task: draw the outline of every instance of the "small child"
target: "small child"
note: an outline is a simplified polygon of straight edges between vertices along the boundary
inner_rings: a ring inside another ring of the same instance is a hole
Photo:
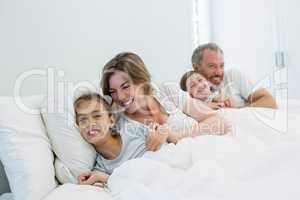
[[[116,121],[110,110],[110,106],[105,99],[96,93],[89,93],[81,96],[74,101],[74,106],[76,123],[84,140],[93,145],[97,153],[96,163],[93,171],[80,174],[77,179],[79,184],[83,184],[92,185],[96,183],[107,183],[110,174],[125,161],[143,156],[147,151],[145,140],[151,130],[146,127],[137,129],[129,124],[124,127],[118,132],[115,127]],[[161,134],[165,134],[162,131]]]
[[[158,126],[154,124],[150,127],[144,126],[138,126],[127,118],[121,117],[118,122],[120,128],[116,128],[116,120],[111,111],[111,107],[103,97],[96,93],[87,93],[77,98],[74,103],[75,119],[81,135],[85,141],[93,145],[97,153],[96,161],[94,169],[91,171],[80,174],[77,178],[78,184],[93,185],[96,183],[106,184],[114,169],[118,167],[126,161],[136,158],[144,157],[167,164],[173,167],[181,168],[185,168],[190,165],[189,159],[180,159],[185,156],[176,157],[181,154],[186,154],[186,151],[182,151],[181,148],[173,148],[172,146],[168,148],[161,148],[159,153],[149,152],[146,146],[146,140],[149,135],[155,132],[155,134],[163,134],[167,135],[167,141],[176,144],[177,140],[173,138],[173,134],[166,128]]]
[[[182,90],[188,92],[191,97],[194,98],[198,99],[208,104],[208,106],[214,109],[218,109],[222,107],[233,107],[233,101],[229,98],[224,98],[224,96],[223,92],[219,93],[212,93],[210,90],[210,85],[206,78],[202,75],[199,73],[195,71],[190,71],[185,73],[182,77],[180,82],[180,86]]]

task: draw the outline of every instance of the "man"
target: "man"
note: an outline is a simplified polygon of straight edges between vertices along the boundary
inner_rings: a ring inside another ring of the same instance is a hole
[[[192,62],[194,70],[202,74],[212,85],[211,87],[212,91],[227,91],[225,92],[231,99],[232,97],[234,107],[242,107],[247,106],[260,107],[277,108],[276,102],[267,90],[263,88],[260,88],[253,91],[254,87],[250,80],[249,80],[238,71],[236,70],[231,70],[224,72],[224,61],[223,52],[221,48],[214,43],[209,43],[207,44],[201,45],[194,50],[192,57]]]

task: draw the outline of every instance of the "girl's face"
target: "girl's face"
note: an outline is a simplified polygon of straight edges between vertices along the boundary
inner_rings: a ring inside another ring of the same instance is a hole
[[[196,98],[202,100],[206,100],[211,93],[210,91],[210,87],[208,81],[201,75],[197,73],[194,73],[187,79],[186,84],[187,92],[189,93],[191,97]]]
[[[110,128],[114,126],[115,121],[112,115],[109,114],[103,104],[98,101],[94,99],[95,100],[82,100],[78,104],[77,108],[76,109],[76,118],[77,122],[81,135],[88,143],[92,144],[96,144],[103,143],[109,138],[111,133]]]
[[[110,77],[109,82],[109,91],[113,101],[118,105],[124,108],[127,113],[131,113],[131,114],[138,110],[143,103],[144,96],[143,91],[142,84],[140,85],[133,84],[130,78],[127,73],[120,71],[115,71],[113,75]]]

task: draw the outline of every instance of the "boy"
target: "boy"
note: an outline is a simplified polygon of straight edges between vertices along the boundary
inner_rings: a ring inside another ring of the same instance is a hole
[[[213,93],[210,91],[210,87],[209,83],[204,76],[199,73],[195,71],[189,71],[183,75],[180,82],[180,86],[182,90],[188,92],[191,97],[194,98],[198,99],[206,103],[210,107],[214,109],[218,109],[222,107],[233,107],[233,101],[229,98],[225,96],[224,92],[218,93]]]

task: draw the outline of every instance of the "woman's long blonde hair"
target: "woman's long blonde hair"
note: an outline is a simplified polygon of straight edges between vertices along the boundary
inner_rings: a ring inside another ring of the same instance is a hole
[[[130,52],[124,52],[118,54],[107,63],[105,65],[103,68],[102,72],[101,85],[102,91],[104,95],[110,95],[109,88],[109,81],[112,75],[117,71],[121,71],[126,73],[129,77],[133,84],[143,84],[143,88],[145,96],[146,95],[148,95],[152,93],[151,81],[151,77],[143,61],[137,54]]]

